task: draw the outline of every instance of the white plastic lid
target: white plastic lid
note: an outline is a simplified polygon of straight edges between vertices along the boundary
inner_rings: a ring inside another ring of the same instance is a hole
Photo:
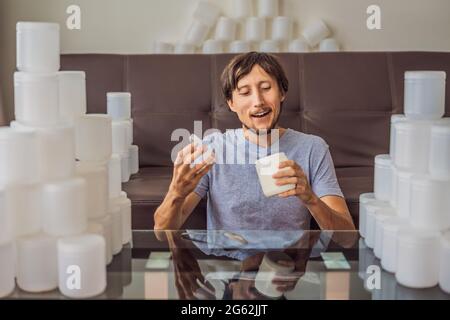
[[[59,25],[58,23],[44,22],[25,22],[21,21],[16,23],[16,29],[17,31],[26,30],[39,30],[37,29],[46,30],[50,30],[59,31]]]
[[[381,155],[377,155],[375,158],[375,164],[378,164],[384,166],[390,166],[392,162],[392,160],[389,154],[385,154]]]
[[[402,114],[395,114],[391,116],[391,123],[395,123],[406,120],[406,115]]]
[[[445,80],[446,78],[446,72],[442,71],[408,71],[406,72],[405,73],[405,78],[406,80],[410,80],[415,79],[413,80],[430,79],[438,79]]]
[[[83,79],[87,78],[86,77],[86,75],[84,71],[59,71],[58,74],[58,76],[63,76],[67,75],[72,76],[70,75],[82,76]]]
[[[103,237],[95,234],[86,234],[79,236],[72,236],[58,239],[58,249],[59,249],[65,252],[73,252],[75,253],[90,252],[91,250],[103,245],[105,241]]]
[[[58,79],[58,73],[40,73],[22,72],[18,71],[14,73],[14,82],[31,82],[50,81],[57,81]]]
[[[107,95],[108,98],[118,98],[116,97],[123,98],[129,98],[131,97],[131,93],[127,92],[108,92]]]
[[[360,203],[368,203],[370,201],[376,200],[375,195],[374,193],[364,193],[360,195],[359,200]]]
[[[437,231],[421,230],[409,227],[399,229],[398,236],[399,241],[403,243],[416,244],[421,244],[435,241],[437,242],[440,238],[440,232]]]
[[[405,121],[400,121],[395,123],[395,127],[397,131],[406,130],[413,130],[415,131],[418,127],[422,127],[423,128],[428,126],[431,127],[434,123],[435,125],[435,121],[425,120],[415,120],[405,119]]]

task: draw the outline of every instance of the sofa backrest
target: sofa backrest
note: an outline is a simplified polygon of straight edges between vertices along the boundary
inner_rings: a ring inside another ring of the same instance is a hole
[[[432,52],[341,52],[335,53],[277,54],[288,76],[290,88],[280,120],[281,125],[300,131],[321,136],[328,142],[336,168],[373,166],[373,159],[375,155],[389,152],[389,127],[391,114],[403,113],[403,75],[406,70],[444,70],[450,77],[450,53]],[[178,128],[184,128],[194,133],[194,121],[202,121],[204,131],[211,128],[228,129],[241,127],[237,116],[229,110],[221,94],[219,79],[222,71],[233,55],[229,54],[213,55],[119,55],[97,54],[68,54],[61,57],[62,70],[83,70],[87,74],[88,113],[106,113],[106,92],[127,91],[132,93],[132,116],[134,120],[134,141],[140,148],[140,166],[171,166],[171,151],[178,141],[171,141],[171,133]],[[450,116],[450,85],[447,85],[446,116]]]

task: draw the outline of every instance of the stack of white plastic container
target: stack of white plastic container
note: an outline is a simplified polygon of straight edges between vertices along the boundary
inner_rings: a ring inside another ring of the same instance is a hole
[[[60,71],[60,40],[58,24],[34,22],[18,22],[17,27],[17,71],[14,75],[15,103],[15,118],[10,127],[0,128],[0,297],[10,294],[15,289],[15,277],[19,287],[26,292],[45,292],[58,288],[67,297],[82,298],[95,296],[103,292],[106,286],[106,265],[111,261],[112,253],[119,253],[123,244],[131,241],[131,204],[121,190],[121,167],[109,170],[108,165],[113,163],[112,148],[112,119],[106,115],[86,115],[86,89],[84,72],[74,71]],[[114,181],[119,193],[111,191],[110,181]],[[118,174],[120,178],[115,180],[108,177]]]
[[[194,54],[199,48],[204,54],[237,53],[248,52],[254,50],[264,52],[309,52],[314,48],[319,51],[340,51],[340,45],[334,38],[330,38],[331,34],[330,30],[322,20],[316,20],[307,25],[300,38],[294,40],[294,19],[286,16],[279,16],[280,0],[257,0],[255,9],[252,0],[232,0],[232,17],[221,16],[221,10],[211,3],[204,1],[199,2],[193,14],[193,20],[183,40],[173,45],[169,43],[158,41],[154,43],[153,52],[159,54]]]
[[[390,155],[378,155],[375,160],[374,193],[362,194],[360,198],[360,234],[364,238],[366,246],[373,249],[376,257],[381,260],[381,265],[386,271],[395,273],[397,281],[404,286],[415,288],[425,288],[439,285],[445,291],[450,293],[450,206],[450,118],[442,118],[445,112],[445,96],[446,76],[445,72],[435,71],[407,71],[405,75],[405,94],[404,105],[405,115],[393,115],[391,121]]]

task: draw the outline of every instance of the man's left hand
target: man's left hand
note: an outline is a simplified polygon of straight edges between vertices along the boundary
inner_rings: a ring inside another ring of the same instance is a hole
[[[315,196],[309,183],[307,177],[302,169],[296,162],[292,160],[288,160],[280,163],[279,168],[280,169],[277,173],[273,175],[273,178],[277,180],[276,183],[279,186],[290,184],[294,184],[296,188],[282,193],[277,196],[284,198],[292,196],[298,197],[303,203],[308,204],[314,200]]]

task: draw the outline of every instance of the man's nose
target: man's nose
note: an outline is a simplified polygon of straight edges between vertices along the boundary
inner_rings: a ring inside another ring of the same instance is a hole
[[[264,98],[262,94],[259,90],[256,90],[252,97],[253,99],[253,106],[258,107],[264,105]]]

